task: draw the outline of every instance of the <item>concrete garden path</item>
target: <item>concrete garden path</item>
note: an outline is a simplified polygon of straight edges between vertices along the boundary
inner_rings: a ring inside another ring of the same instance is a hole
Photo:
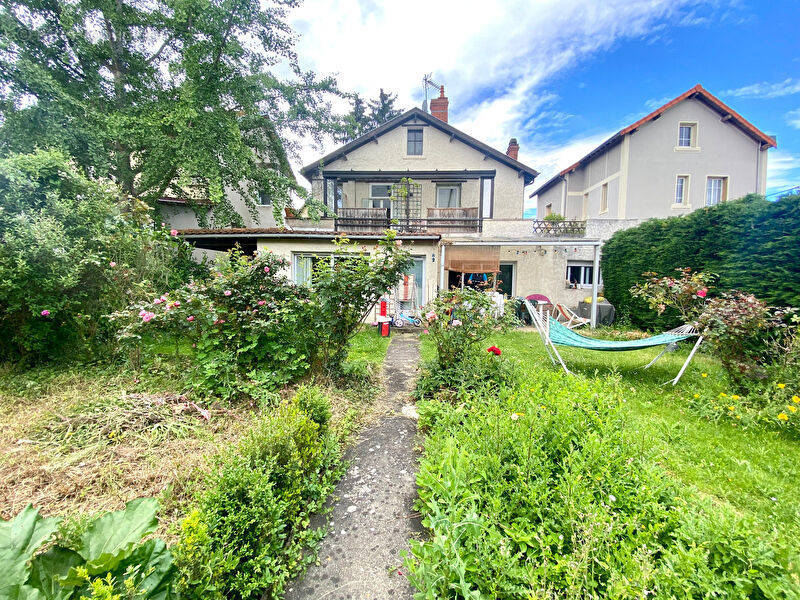
[[[417,465],[413,450],[417,428],[416,412],[410,404],[410,393],[413,388],[419,356],[419,339],[417,335],[394,333],[386,357],[383,370],[385,388],[374,409],[377,413],[374,423],[363,430],[356,445],[347,450],[346,458],[352,462],[348,471],[336,488],[334,505],[328,532],[319,549],[319,563],[310,567],[303,579],[289,586],[286,600],[365,600],[412,599],[412,591],[402,566],[401,551],[408,548],[408,539],[422,530],[413,506],[416,495],[415,477]]]

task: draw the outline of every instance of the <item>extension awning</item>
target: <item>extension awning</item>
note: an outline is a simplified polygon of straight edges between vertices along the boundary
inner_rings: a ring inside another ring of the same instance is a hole
[[[500,271],[500,246],[451,246],[447,248],[445,266],[446,270],[463,273],[495,273]]]

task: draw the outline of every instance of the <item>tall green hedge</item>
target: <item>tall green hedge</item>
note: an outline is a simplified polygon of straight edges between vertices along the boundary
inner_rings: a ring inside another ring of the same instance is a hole
[[[641,301],[633,298],[629,291],[632,285],[642,280],[642,273],[650,271],[663,275],[674,274],[676,268],[686,267],[719,274],[717,287],[721,289],[738,289],[752,293],[775,306],[800,306],[800,195],[785,196],[777,201],[768,201],[761,196],[749,195],[741,199],[698,210],[686,216],[649,220],[636,227],[618,232],[603,245],[601,264],[605,297],[616,306],[620,315],[627,315],[635,326],[657,329],[673,326],[677,323],[676,315],[667,313],[660,318]]]

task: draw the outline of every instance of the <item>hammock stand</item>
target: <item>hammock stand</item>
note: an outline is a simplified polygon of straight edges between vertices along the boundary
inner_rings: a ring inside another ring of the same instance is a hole
[[[556,358],[567,374],[571,374],[555,345],[567,346],[598,351],[630,351],[662,345],[666,347],[643,369],[649,368],[668,351],[675,351],[678,342],[692,337],[698,338],[693,348],[679,372],[675,378],[664,383],[676,385],[682,376],[703,340],[703,336],[698,333],[691,325],[684,325],[675,329],[643,339],[624,341],[599,340],[582,335],[572,330],[552,317],[536,310],[529,301],[525,300],[525,305],[544,344],[547,353],[555,366]]]

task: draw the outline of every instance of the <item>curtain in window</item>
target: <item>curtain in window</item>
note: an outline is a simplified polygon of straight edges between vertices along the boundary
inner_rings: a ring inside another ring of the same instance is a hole
[[[722,194],[723,180],[720,178],[709,178],[707,182],[707,192],[706,205],[709,206],[719,204],[722,198]]]
[[[460,188],[457,186],[437,186],[437,195],[436,206],[440,208],[447,208],[460,207]]]
[[[309,286],[311,283],[311,278],[313,265],[311,256],[295,256],[293,261],[295,270],[295,275],[294,279],[296,284]]]

